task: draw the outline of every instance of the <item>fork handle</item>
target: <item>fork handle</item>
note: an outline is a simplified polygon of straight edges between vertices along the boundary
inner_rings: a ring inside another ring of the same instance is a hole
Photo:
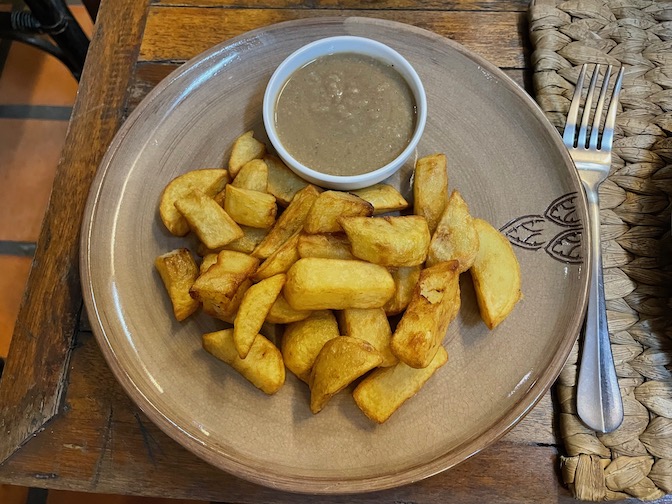
[[[591,273],[589,287],[589,296],[577,390],[577,412],[582,421],[593,430],[605,433],[610,432],[619,427],[623,420],[623,405],[611,351],[607,322],[601,252],[599,202],[597,189],[585,185],[588,206],[590,239],[590,251]]]

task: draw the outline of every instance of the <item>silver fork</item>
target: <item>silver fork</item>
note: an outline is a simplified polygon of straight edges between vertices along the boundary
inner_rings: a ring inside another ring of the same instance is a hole
[[[612,70],[611,64],[606,70],[588,138],[588,126],[598,78],[600,65],[596,65],[590,83],[577,136],[577,122],[585,76],[588,65],[584,64],[581,70],[569,111],[563,137],[564,141],[576,166],[587,196],[589,218],[591,275],[589,287],[589,298],[584,331],[584,337],[577,389],[577,413],[584,423],[592,429],[603,433],[610,432],[619,427],[623,420],[623,406],[611,351],[607,324],[600,238],[600,224],[598,186],[608,177],[612,158],[611,154],[618,101],[623,75],[623,67],[619,71],[612,93],[603,129],[600,136],[600,124]]]

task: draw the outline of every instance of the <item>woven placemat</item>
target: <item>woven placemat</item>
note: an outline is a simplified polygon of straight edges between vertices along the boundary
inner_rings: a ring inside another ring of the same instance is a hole
[[[621,427],[613,433],[601,435],[584,426],[576,415],[576,380],[580,345],[576,345],[556,385],[556,392],[560,406],[560,429],[566,452],[561,461],[563,478],[577,499],[594,501],[623,499],[633,497],[645,500],[657,499],[672,491],[672,254],[670,246],[670,214],[672,190],[672,4],[645,0],[536,0],[531,4],[529,28],[534,51],[532,55],[536,99],[551,121],[562,131],[581,65],[585,63],[601,63],[626,66],[610,176],[600,189],[604,271],[610,338],[624,404],[625,418]]]

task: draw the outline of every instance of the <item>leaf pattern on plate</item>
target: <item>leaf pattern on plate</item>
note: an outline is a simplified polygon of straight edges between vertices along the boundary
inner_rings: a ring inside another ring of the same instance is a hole
[[[549,256],[563,263],[579,264],[583,262],[581,254],[581,243],[583,226],[576,208],[578,193],[572,192],[557,198],[550,203],[543,215],[534,214],[521,216],[510,221],[499,229],[512,244],[523,249],[535,251],[543,248]]]
[[[525,249],[536,250],[542,247],[545,243],[543,236],[546,225],[546,221],[543,215],[527,215],[515,219],[499,229],[509,240],[513,244]]]
[[[571,229],[562,232],[555,236],[548,244],[545,249],[550,256],[560,261],[577,264],[582,262],[581,251],[581,247],[582,229]]]
[[[576,199],[578,196],[578,192],[573,192],[560,197],[553,201],[546,210],[545,214],[544,214],[547,219],[563,227],[576,227],[581,225],[578,214],[576,210]]]

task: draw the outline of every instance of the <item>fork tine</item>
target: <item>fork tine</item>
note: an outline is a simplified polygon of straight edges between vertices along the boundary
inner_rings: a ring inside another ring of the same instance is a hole
[[[614,87],[610,103],[605,122],[605,126],[600,147],[601,150],[611,150],[613,142],[614,131],[619,98],[624,72],[624,67],[621,67],[616,81]]]
[[[574,93],[568,113],[567,119],[563,134],[563,140],[566,146],[573,147],[575,138],[576,126],[581,98],[581,93],[587,68],[587,64],[584,64],[579,75],[576,85]]]
[[[596,64],[592,75],[584,107],[578,138],[577,147],[582,148],[586,148],[587,131],[592,105],[593,98],[599,72],[600,65]]]
[[[613,66],[609,65],[605,74],[599,96],[598,103],[596,109],[589,142],[589,148],[597,151],[601,117],[603,111],[608,85],[609,85],[610,77]]]

